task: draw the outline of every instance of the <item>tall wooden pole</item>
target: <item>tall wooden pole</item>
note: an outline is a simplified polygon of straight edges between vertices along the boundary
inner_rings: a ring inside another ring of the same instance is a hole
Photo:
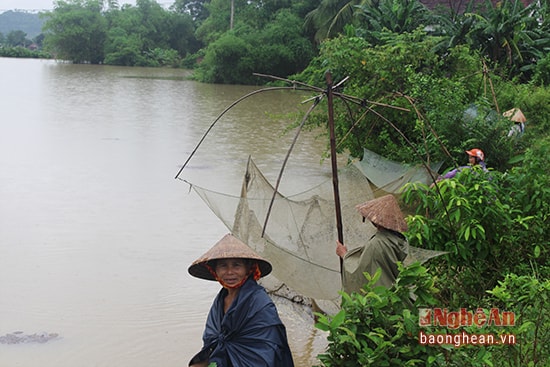
[[[339,192],[336,147],[336,142],[334,122],[333,97],[333,90],[332,92],[333,85],[331,73],[328,70],[325,75],[327,83],[327,93],[328,115],[328,121],[330,136],[330,151],[331,155],[332,177],[334,198],[335,206],[336,220],[338,239],[342,244],[344,243],[343,234],[343,230],[341,209]],[[344,259],[340,258],[340,270],[342,275],[343,260]]]

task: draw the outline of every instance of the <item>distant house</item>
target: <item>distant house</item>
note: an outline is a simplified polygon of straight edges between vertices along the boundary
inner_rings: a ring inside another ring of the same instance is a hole
[[[438,7],[446,7],[451,9],[455,13],[463,13],[467,6],[472,0],[420,0],[420,2],[430,9],[434,9]],[[537,0],[521,0],[524,5],[526,6],[532,3]],[[473,0],[476,4],[482,6],[485,4],[485,0]],[[490,0],[495,5],[503,0]]]

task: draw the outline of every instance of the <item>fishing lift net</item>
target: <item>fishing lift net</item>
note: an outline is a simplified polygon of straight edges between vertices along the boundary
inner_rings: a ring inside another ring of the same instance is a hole
[[[313,300],[335,302],[340,298],[338,292],[342,289],[339,257],[335,253],[337,234],[332,178],[306,191],[289,196],[284,196],[271,185],[250,157],[245,172],[240,195],[230,195],[213,191],[189,183],[193,189],[232,233],[262,256],[270,261],[273,266],[272,276],[297,293]],[[374,197],[370,184],[360,170],[352,164],[339,170],[338,177],[344,239],[346,246],[350,249],[364,245],[376,230],[368,221],[364,223],[355,206]],[[411,255],[405,260],[409,263],[419,259],[423,261],[436,255],[430,251],[419,249],[411,249]]]
[[[432,183],[432,178],[423,165],[409,165],[390,160],[365,148],[362,160],[354,163],[357,167],[371,183],[379,189],[389,193],[399,193],[402,188],[406,183],[415,182],[420,182],[426,184]],[[430,165],[430,168],[437,178],[437,174],[443,163],[442,161]]]

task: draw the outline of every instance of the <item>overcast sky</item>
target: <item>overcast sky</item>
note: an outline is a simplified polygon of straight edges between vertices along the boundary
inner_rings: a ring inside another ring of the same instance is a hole
[[[31,10],[48,10],[53,9],[54,0],[0,0],[0,12],[8,10],[20,9]],[[119,5],[128,4],[135,5],[135,0],[118,0]],[[156,1],[160,4],[166,1],[164,0],[162,1]],[[174,2],[170,0],[170,4]]]

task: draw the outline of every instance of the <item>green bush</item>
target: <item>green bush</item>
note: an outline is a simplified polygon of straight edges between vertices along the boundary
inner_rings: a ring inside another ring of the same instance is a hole
[[[505,174],[494,171],[486,173],[478,169],[463,170],[456,178],[441,181],[432,190],[421,184],[410,184],[404,191],[403,198],[412,214],[408,218],[410,243],[415,246],[436,250],[448,251],[448,255],[434,260],[430,263],[433,271],[440,274],[441,288],[440,300],[445,306],[460,307],[478,307],[483,300],[486,291],[494,287],[503,274],[514,272],[522,274],[529,271],[528,265],[539,267],[542,273],[547,274],[547,241],[542,234],[549,230],[547,203],[550,199],[550,191],[545,186],[548,182],[547,175],[532,168],[529,173],[524,169],[518,168]],[[534,258],[535,248],[539,250],[539,258]],[[531,160],[532,166],[538,161]]]
[[[4,57],[27,58],[33,58],[50,59],[52,58],[51,54],[43,51],[36,51],[30,50],[26,48],[18,46],[19,47],[0,47],[0,57]]]
[[[314,85],[325,86],[324,74],[329,69],[335,83],[349,76],[339,91],[365,101],[356,105],[335,97],[335,128],[340,151],[349,151],[353,157],[362,157],[363,149],[367,148],[395,161],[418,164],[423,160],[437,161],[445,160],[448,166],[459,165],[466,161],[464,150],[476,147],[483,149],[493,168],[503,171],[509,167],[508,162],[518,151],[516,142],[506,137],[511,123],[497,112],[492,91],[505,82],[492,74],[490,79],[483,73],[484,65],[479,54],[463,46],[455,46],[443,55],[438,54],[435,47],[439,41],[436,37],[428,37],[423,31],[416,31],[409,34],[387,34],[386,44],[373,46],[360,37],[340,37],[324,42],[319,55],[306,70],[294,78]],[[466,111],[474,107],[476,112],[474,117],[467,116]],[[320,118],[318,123],[326,123],[326,119]]]
[[[540,60],[535,67],[535,71],[533,77],[532,82],[534,85],[549,86],[550,84],[550,54],[548,54]]]
[[[380,275],[380,270],[372,276],[365,272],[366,282],[361,293],[348,294],[342,291],[342,308],[336,315],[329,316],[318,313],[317,328],[329,332],[328,338],[329,344],[325,353],[318,355],[322,367],[409,366],[481,366],[490,365],[491,353],[482,346],[467,348],[455,348],[450,345],[435,346],[420,342],[420,332],[423,330],[419,323],[419,309],[437,306],[435,280],[419,262],[406,267],[399,264],[400,274],[394,286],[390,289],[374,285]]]
[[[417,302],[427,305],[434,303],[433,295],[436,291],[431,277],[424,268],[416,264],[403,271],[394,288],[390,289],[374,285],[380,275],[380,270],[372,277],[365,273],[367,281],[361,294],[357,293],[348,294],[342,291],[342,307],[339,313],[331,317],[318,313],[317,328],[329,332],[327,352],[318,356],[324,367],[349,366],[423,366],[430,355],[435,355],[433,350],[418,343],[417,337],[419,329],[418,318],[410,299],[410,292],[415,290],[418,294]],[[413,284],[415,289],[409,289]]]
[[[254,64],[252,59],[250,58],[252,46],[244,40],[231,33],[226,33],[217,40],[209,45],[208,49],[206,50],[204,58],[195,71],[195,78],[204,82],[226,84],[243,84],[243,79],[249,81],[254,71]]]
[[[264,84],[265,80],[255,77],[252,73],[268,74],[284,77],[302,70],[314,55],[313,45],[302,34],[302,24],[303,20],[289,10],[283,9],[276,13],[266,26],[259,30],[252,26],[241,22],[236,25],[234,30],[224,33],[206,47],[204,51],[204,58],[196,70],[195,78],[203,82],[233,84]]]
[[[494,306],[515,314],[515,325],[508,327],[492,327],[494,334],[505,333],[513,335],[516,341],[514,344],[493,346],[491,348],[495,361],[499,361],[500,367],[546,366],[550,365],[550,346],[548,342],[550,338],[550,309],[548,305],[550,301],[550,279],[540,280],[533,276],[519,276],[515,274],[508,274],[495,288],[488,292],[492,295],[490,299]]]
[[[142,66],[157,67],[171,67],[176,68],[180,67],[181,63],[181,59],[177,51],[172,49],[156,48],[145,53],[145,55]]]
[[[421,309],[446,311],[437,300],[438,290],[434,287],[438,280],[430,274],[425,267],[415,263],[405,268],[399,263],[400,275],[391,289],[374,285],[380,275],[380,270],[372,276],[365,273],[366,283],[360,293],[349,294],[342,292],[342,308],[336,315],[328,316],[317,312],[318,320],[316,327],[329,333],[327,351],[317,356],[323,367],[390,366],[437,366],[470,367],[475,366],[524,367],[548,366],[550,347],[547,342],[550,337],[550,280],[540,280],[533,276],[506,275],[492,290],[487,291],[482,302],[487,308],[449,307],[448,312],[465,310],[473,315],[482,312],[481,322],[464,322],[466,318],[455,325],[440,325],[435,320],[435,316],[431,315],[428,324],[418,322]],[[448,334],[455,342],[447,344],[429,343],[421,337]],[[471,341],[472,336],[495,337],[493,344],[482,342],[468,344],[463,337],[464,332]],[[499,312],[501,324],[492,319],[493,310]]]

